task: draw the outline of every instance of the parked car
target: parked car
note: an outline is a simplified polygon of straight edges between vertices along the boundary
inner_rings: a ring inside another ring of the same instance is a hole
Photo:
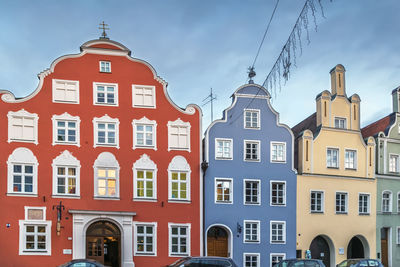
[[[283,260],[278,263],[273,266],[275,267],[326,267],[322,260],[314,259],[285,259],[287,260]]]
[[[383,265],[379,260],[373,259],[347,259],[336,265],[336,267],[367,267],[371,266],[376,267],[383,267]]]
[[[181,259],[168,266],[171,267],[214,267],[212,266],[219,267],[219,266],[226,267],[238,267],[231,258],[219,257],[186,257]]]
[[[60,267],[105,267],[104,265],[94,260],[90,259],[75,259],[59,266]]]

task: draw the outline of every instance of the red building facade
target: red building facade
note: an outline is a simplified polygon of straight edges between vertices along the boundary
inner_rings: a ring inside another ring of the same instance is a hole
[[[194,105],[188,105],[185,110],[178,107],[170,100],[166,90],[167,85],[147,62],[131,57],[131,52],[123,45],[105,38],[84,43],[79,54],[62,56],[54,61],[48,69],[38,75],[40,84],[30,96],[16,99],[9,91],[0,91],[0,176],[0,208],[3,214],[0,218],[2,246],[1,255],[2,266],[55,266],[75,258],[92,258],[111,266],[164,266],[183,256],[202,254],[201,221],[202,186],[200,165],[201,147],[201,109]]]

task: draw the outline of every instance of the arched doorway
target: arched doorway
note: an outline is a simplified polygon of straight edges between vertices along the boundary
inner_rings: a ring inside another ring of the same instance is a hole
[[[347,248],[347,258],[350,259],[359,258],[363,258],[365,257],[364,248],[362,241],[356,236],[354,236],[350,241]]]
[[[330,246],[327,241],[323,236],[319,235],[313,239],[310,245],[311,257],[311,258],[315,259],[319,259],[323,261],[326,267],[331,267],[331,250]]]
[[[228,248],[229,235],[228,231],[223,228],[219,226],[212,226],[207,232],[207,256],[212,256],[229,257]]]
[[[114,224],[108,221],[99,221],[94,223],[89,226],[86,232],[86,258],[93,259],[105,265],[105,266],[118,267],[120,266],[121,250],[121,234],[119,228]]]

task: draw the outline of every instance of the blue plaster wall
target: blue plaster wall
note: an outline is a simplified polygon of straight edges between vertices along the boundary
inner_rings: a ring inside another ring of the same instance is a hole
[[[234,93],[232,105],[224,111],[223,119],[215,121],[210,125],[206,132],[205,143],[205,159],[209,164],[204,176],[204,210],[205,222],[204,229],[205,245],[207,240],[207,229],[214,224],[226,225],[232,231],[233,247],[233,252],[231,256],[239,266],[243,266],[243,253],[260,253],[260,266],[270,266],[270,253],[285,253],[287,258],[295,258],[296,254],[296,174],[293,168],[293,136],[289,128],[284,126],[278,126],[277,115],[269,108],[269,93],[259,85],[248,84],[241,87]],[[215,204],[215,177],[233,178],[233,204]],[[261,205],[257,206],[249,205],[244,205],[244,188],[243,179],[261,179]],[[286,206],[270,206],[270,180],[286,180]],[[215,138],[233,138],[233,160],[215,160]],[[260,220],[260,244],[247,244],[243,242],[244,229],[243,220]],[[286,244],[270,244],[270,220],[286,221]],[[244,140],[260,140],[261,162],[244,162]],[[270,163],[270,141],[286,142],[286,163]],[[260,109],[260,130],[244,129],[244,109]],[[268,97],[267,99],[237,96],[239,94]],[[238,234],[237,227],[238,222],[243,228],[242,232]]]

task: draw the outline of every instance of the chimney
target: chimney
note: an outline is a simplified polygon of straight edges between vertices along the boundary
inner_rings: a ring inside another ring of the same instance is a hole
[[[393,112],[395,112],[399,113],[400,111],[400,86],[398,87],[392,91],[393,108]]]
[[[345,69],[343,65],[339,64],[338,64],[330,71],[331,77],[331,87],[332,95],[345,96],[346,96],[345,87]]]

